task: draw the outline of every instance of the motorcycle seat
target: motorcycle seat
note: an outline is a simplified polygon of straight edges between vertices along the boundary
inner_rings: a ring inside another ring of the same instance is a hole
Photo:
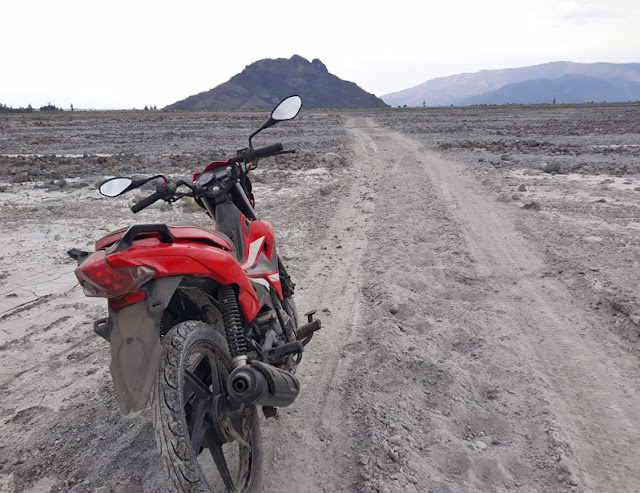
[[[232,240],[225,234],[219,231],[202,227],[193,223],[181,222],[175,222],[166,224],[177,239],[202,239],[206,241],[210,241],[229,251],[233,251],[234,247]]]

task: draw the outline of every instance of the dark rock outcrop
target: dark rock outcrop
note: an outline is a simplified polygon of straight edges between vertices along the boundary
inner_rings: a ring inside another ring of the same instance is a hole
[[[305,108],[329,108],[333,107],[346,108],[350,107],[371,108],[388,106],[373,94],[368,93],[352,82],[345,81],[330,73],[325,65],[317,58],[310,62],[301,56],[295,55],[289,59],[262,59],[248,66],[240,73],[233,77],[229,81],[210,90],[187,98],[164,108],[170,110],[227,110],[250,109],[269,109],[276,105],[281,99],[291,94],[298,94],[303,98]]]

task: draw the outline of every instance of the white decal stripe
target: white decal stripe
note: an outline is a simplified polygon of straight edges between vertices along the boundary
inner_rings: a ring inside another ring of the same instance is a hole
[[[280,280],[279,274],[277,273],[273,274],[268,276],[269,280],[273,281],[274,282],[279,282]]]
[[[251,243],[247,260],[242,266],[243,269],[246,269],[252,266],[256,261],[263,243],[265,239],[264,235]]]
[[[265,280],[266,279],[261,278],[250,278],[251,282],[255,282],[256,283],[265,286],[268,290],[270,287],[269,283]]]

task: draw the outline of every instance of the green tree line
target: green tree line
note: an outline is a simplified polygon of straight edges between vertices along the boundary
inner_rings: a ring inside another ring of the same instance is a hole
[[[49,103],[36,109],[30,104],[26,107],[14,108],[1,103],[0,104],[0,113],[31,113],[37,111],[63,111],[62,108],[59,108],[54,105]]]

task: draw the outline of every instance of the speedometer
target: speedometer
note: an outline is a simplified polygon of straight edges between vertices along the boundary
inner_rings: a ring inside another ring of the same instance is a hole
[[[215,175],[215,174],[212,170],[208,172],[203,173],[196,179],[195,184],[200,187],[201,187],[205,186],[210,183],[213,179]]]

